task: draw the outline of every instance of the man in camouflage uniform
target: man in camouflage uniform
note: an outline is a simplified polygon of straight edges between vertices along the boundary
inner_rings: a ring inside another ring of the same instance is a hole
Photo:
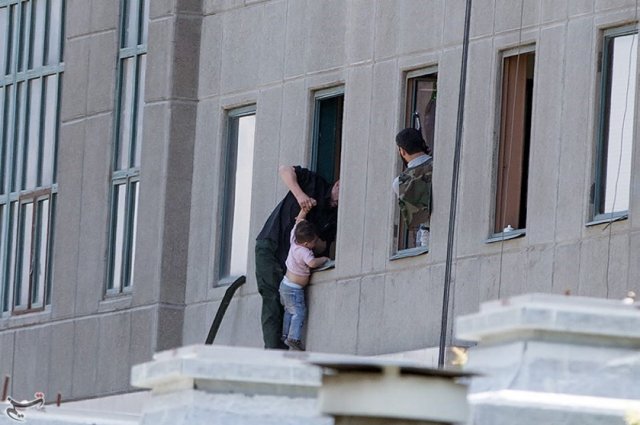
[[[419,245],[419,241],[415,241],[416,233],[422,223],[429,227],[432,204],[432,158],[419,130],[408,128],[399,132],[395,138],[399,153],[407,167],[393,182],[393,188],[397,196],[402,217],[409,231],[410,242],[414,242],[413,246]]]

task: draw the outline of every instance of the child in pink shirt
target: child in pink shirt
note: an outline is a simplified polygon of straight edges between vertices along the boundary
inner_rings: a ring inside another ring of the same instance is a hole
[[[285,263],[287,270],[279,288],[281,302],[284,307],[283,334],[282,339],[291,350],[305,351],[301,339],[302,330],[306,313],[306,306],[304,288],[309,282],[311,269],[322,265],[330,258],[326,257],[315,257],[313,249],[319,239],[313,225],[305,219],[309,210],[303,208],[296,218],[296,223],[291,232],[290,249]]]

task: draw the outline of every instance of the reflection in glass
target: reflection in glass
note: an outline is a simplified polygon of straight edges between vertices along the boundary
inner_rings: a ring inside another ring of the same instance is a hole
[[[30,261],[31,257],[33,221],[33,203],[26,203],[21,205],[20,226],[20,235],[19,244],[21,256],[18,260],[18,269],[19,273],[17,277],[18,281],[16,287],[15,305],[27,308],[29,299],[29,288],[31,276],[31,265]]]
[[[121,284],[123,255],[123,247],[125,226],[126,214],[125,206],[126,202],[126,183],[116,186],[114,193],[113,229],[112,233],[114,240],[112,244],[112,262],[109,286],[110,289],[119,289]]]
[[[131,212],[130,225],[132,227],[131,234],[129,238],[130,247],[129,264],[127,276],[127,280],[125,286],[133,286],[133,281],[135,261],[135,250],[137,231],[138,198],[139,191],[138,189],[139,183],[134,181],[131,185],[131,200],[132,204],[130,208]]]
[[[9,37],[7,36],[8,24],[8,7],[4,6],[5,7],[0,7],[0,76],[7,74],[7,55],[9,51],[8,48]]]
[[[48,27],[49,28],[47,58],[47,65],[53,65],[61,62],[61,45],[62,15],[62,0],[50,0],[50,19]]]
[[[36,267],[34,271],[34,276],[33,280],[35,287],[32,292],[32,297],[31,301],[32,305],[42,305],[44,297],[44,293],[46,285],[47,253],[49,221],[49,199],[43,199],[38,202],[36,228],[37,236],[36,242],[37,244]]]
[[[46,0],[32,0],[32,13],[31,38],[30,42],[31,44],[29,64],[29,69],[33,69],[42,66],[44,57],[45,28]]]
[[[29,101],[28,124],[28,136],[26,141],[25,160],[25,170],[22,188],[27,189],[35,188],[37,185],[37,179],[40,148],[40,127],[42,88],[42,80],[38,78],[29,81]]]
[[[233,213],[232,217],[226,216],[232,221],[231,230],[229,275],[234,276],[246,274],[249,239],[249,227],[251,203],[251,188],[253,165],[254,139],[255,129],[255,114],[235,118],[237,126],[237,140],[230,143],[237,143],[236,149],[234,187],[226,189],[233,190],[233,203],[229,212]]]
[[[59,88],[58,79],[58,75],[53,75],[45,78],[45,98],[44,121],[44,128],[42,152],[42,160],[41,185],[45,186],[53,183],[54,179],[54,175],[55,153],[57,137],[58,92]]]
[[[629,207],[633,137],[633,126],[635,111],[637,33],[609,38],[608,43],[608,67],[607,98],[609,103],[604,146],[604,181],[604,195],[600,213],[609,213],[627,211]]]
[[[133,117],[133,100],[135,83],[134,74],[134,68],[136,57],[126,59],[122,60],[121,75],[120,100],[120,116],[118,144],[117,161],[116,170],[121,170],[129,168],[129,158],[131,138],[131,134]]]

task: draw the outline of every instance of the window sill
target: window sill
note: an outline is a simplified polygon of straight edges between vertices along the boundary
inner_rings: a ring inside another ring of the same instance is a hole
[[[123,292],[125,293],[111,294],[108,293],[105,297],[99,304],[98,313],[115,311],[125,309],[131,307],[132,303],[132,299],[131,292]]]
[[[488,244],[500,242],[504,241],[518,238],[526,236],[526,229],[518,229],[510,231],[507,232],[495,233],[484,242]]]
[[[628,219],[628,212],[626,211],[618,213],[610,214],[605,214],[596,216],[593,220],[585,224],[586,227],[590,227],[602,224],[608,224],[619,221],[626,220]]]
[[[214,286],[214,288],[225,288],[229,286],[235,282],[238,278],[242,276],[243,275],[230,275],[232,276],[228,276],[220,278],[219,278],[217,282]]]
[[[320,267],[316,268],[312,270],[313,273],[318,272],[336,268],[335,267],[335,260],[329,260]]]
[[[408,258],[426,254],[430,251],[428,247],[413,247],[415,248],[406,249],[398,252],[389,258],[390,261],[398,260],[404,258]]]
[[[0,316],[0,330],[9,329],[18,327],[29,326],[48,322],[51,318],[51,308],[49,304],[43,309],[33,310],[16,315],[9,312],[2,313]]]

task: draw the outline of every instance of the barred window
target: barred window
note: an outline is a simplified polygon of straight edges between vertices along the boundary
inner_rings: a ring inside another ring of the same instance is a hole
[[[116,127],[114,145],[110,218],[109,266],[106,289],[108,294],[118,294],[132,287],[135,261],[135,244],[137,229],[140,166],[146,61],[149,0],[122,0],[120,46],[118,61],[118,71],[116,105]]]
[[[0,308],[1,312],[19,313],[42,309],[49,302],[52,271],[52,246],[57,188],[56,181],[56,160],[59,120],[58,116],[61,80],[63,71],[64,0],[0,0],[0,162]]]

